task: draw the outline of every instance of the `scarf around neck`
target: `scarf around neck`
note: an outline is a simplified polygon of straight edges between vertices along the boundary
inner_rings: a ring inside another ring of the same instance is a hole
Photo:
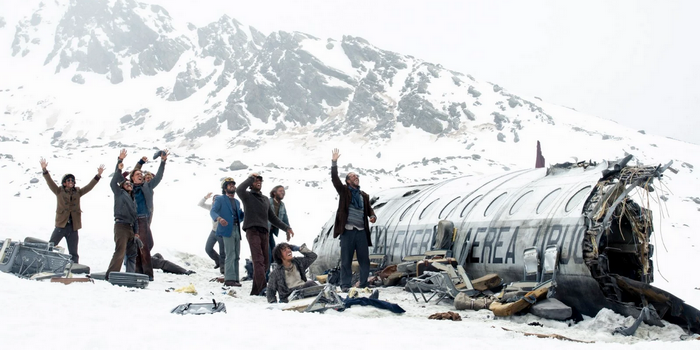
[[[351,192],[351,205],[356,208],[359,209],[363,209],[363,203],[361,194],[359,186],[357,188],[351,187],[353,186],[348,186]]]

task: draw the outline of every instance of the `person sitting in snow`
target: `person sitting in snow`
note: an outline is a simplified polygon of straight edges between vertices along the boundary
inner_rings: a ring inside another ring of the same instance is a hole
[[[50,238],[50,242],[57,246],[65,236],[68,247],[69,254],[73,263],[79,263],[78,246],[79,240],[78,231],[81,227],[81,214],[80,201],[81,197],[91,191],[100,179],[101,175],[105,168],[103,164],[99,166],[97,174],[84,188],[76,187],[75,176],[71,174],[65,174],[61,181],[61,187],[58,187],[54,182],[47,169],[48,162],[44,158],[40,158],[40,163],[44,178],[51,191],[56,195],[57,203],[55,222],[55,228]]]
[[[302,289],[316,285],[315,281],[308,281],[305,274],[306,269],[317,259],[317,254],[312,251],[304,244],[300,247],[284,243],[280,243],[275,248],[272,254],[277,266],[270,274],[266,292],[267,299],[269,303],[273,303],[277,302],[277,294],[279,294],[279,302],[288,302],[288,298],[294,290]],[[293,251],[299,251],[304,257],[293,257]]]

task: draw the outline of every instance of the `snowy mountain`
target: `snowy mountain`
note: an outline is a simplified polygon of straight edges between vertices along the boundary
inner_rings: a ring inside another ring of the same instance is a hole
[[[219,192],[219,179],[229,175],[241,180],[252,170],[265,175],[264,191],[279,183],[287,186],[287,204],[296,242],[309,244],[333,211],[336,199],[329,177],[331,148],[341,148],[341,171],[357,171],[362,177],[362,188],[370,193],[404,183],[435,181],[460,175],[489,173],[534,166],[536,141],[541,141],[548,164],[567,161],[617,159],[633,153],[636,162],[654,165],[672,160],[677,173],[667,172],[654,198],[639,200],[654,210],[656,246],[655,265],[660,272],[656,284],[700,308],[700,276],[687,267],[687,261],[700,254],[699,222],[700,192],[695,166],[700,166],[700,146],[653,135],[653,130],[635,130],[528,96],[522,96],[496,84],[413,57],[383,50],[362,39],[348,35],[338,39],[321,39],[306,33],[278,31],[267,35],[224,14],[219,20],[199,28],[181,18],[171,18],[166,8],[130,0],[10,1],[0,2],[0,171],[2,182],[0,189],[0,238],[22,239],[27,236],[47,238],[53,227],[54,198],[42,180],[39,159],[46,156],[53,179],[71,171],[81,186],[87,183],[100,163],[106,165],[105,177],[84,200],[80,258],[97,271],[106,269],[112,250],[112,195],[106,183],[121,147],[130,151],[125,163],[132,167],[141,156],[152,156],[154,149],[168,148],[172,152],[163,180],[156,191],[153,227],[157,250],[176,261],[205,269],[203,246],[211,221],[195,204],[208,192]],[[0,275],[2,281],[42,297],[44,292]],[[160,275],[154,285],[161,290],[168,286]],[[151,171],[157,167],[156,160],[143,166]],[[246,244],[242,244],[242,257],[248,256]],[[22,301],[20,292],[11,300]]]
[[[199,142],[226,132],[236,140],[231,144],[250,144],[255,142],[243,134],[274,135],[301,130],[322,139],[353,133],[365,139],[380,142],[394,138],[399,128],[417,129],[438,137],[448,137],[468,144],[476,135],[516,146],[527,131],[561,124],[604,140],[624,136],[592,129],[562,119],[558,113],[536,97],[520,97],[497,85],[412,57],[379,49],[361,38],[346,36],[339,40],[323,40],[304,33],[276,32],[266,35],[225,15],[201,29],[189,24],[180,28],[163,7],[131,1],[75,0],[55,3],[40,3],[29,10],[3,11],[13,15],[2,29],[5,41],[12,35],[7,65],[51,74],[56,87],[50,92],[30,91],[38,99],[59,99],[58,89],[82,95],[109,82],[111,93],[92,96],[102,104],[118,99],[119,110],[101,113],[101,118],[128,131],[133,127],[156,128],[158,140]],[[20,86],[4,85],[10,95],[6,109],[11,117],[17,115],[18,95],[12,91]],[[74,104],[71,112],[56,116],[59,123],[73,118],[72,114],[93,112],[89,107]],[[78,130],[67,132],[63,132],[57,139],[69,143],[84,138]],[[40,89],[23,76],[21,83],[25,90]],[[187,121],[186,125],[175,125],[173,114]],[[35,84],[44,84],[48,74],[41,74]],[[136,84],[143,87],[137,93],[131,88]]]

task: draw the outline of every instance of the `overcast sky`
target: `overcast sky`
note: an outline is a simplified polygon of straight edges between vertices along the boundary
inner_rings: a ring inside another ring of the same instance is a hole
[[[163,5],[175,19],[186,19],[200,27],[226,14],[267,34],[277,30],[304,32],[322,38],[342,39],[342,35],[360,36],[380,48],[410,55],[500,85],[517,94],[538,96],[549,102],[565,106],[652,133],[700,144],[700,42],[698,38],[700,31],[700,1],[543,1],[502,1],[324,0],[284,1],[263,0],[249,1],[207,0],[143,0]]]

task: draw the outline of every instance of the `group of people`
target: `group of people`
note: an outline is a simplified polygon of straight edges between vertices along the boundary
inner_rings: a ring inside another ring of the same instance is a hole
[[[199,206],[209,210],[212,220],[212,228],[205,245],[205,250],[224,276],[224,285],[234,287],[242,286],[239,272],[240,242],[244,231],[252,255],[253,271],[251,295],[261,295],[265,290],[269,302],[285,301],[294,290],[310,286],[313,282],[307,280],[305,272],[318,256],[304,245],[300,247],[286,243],[275,244],[280,229],[285,232],[287,242],[294,236],[283,200],[286,193],[282,185],[275,186],[268,197],[262,194],[263,177],[253,172],[238,186],[233,178],[227,177],[221,181],[221,195],[213,195],[212,204],[205,203],[213,194],[208,194],[199,202]],[[159,151],[154,158],[162,158],[157,173],[149,176],[140,169],[148,161],[147,156],[140,159],[132,171],[122,173],[127,152],[122,148],[110,184],[114,197],[114,232],[115,250],[106,273],[107,280],[110,272],[119,271],[123,262],[127,271],[143,273],[153,279],[151,252],[154,242],[150,226],[153,215],[153,190],[161,181],[168,155],[168,150]],[[360,190],[358,174],[351,172],[346,175],[344,184],[339,178],[337,163],[340,154],[338,148],[332,151],[331,181],[339,196],[338,207],[335,220],[334,238],[340,237],[341,254],[340,287],[344,292],[350,288],[352,280],[352,261],[355,254],[360,267],[360,287],[366,287],[369,274],[370,223],[374,223],[376,218],[367,193]],[[75,187],[75,178],[71,173],[63,176],[60,187],[55,184],[46,168],[48,163],[42,158],[40,162],[46,182],[57,198],[55,229],[49,240],[56,246],[65,237],[73,262],[78,263],[78,231],[81,227],[80,198],[91,190],[100,179],[105,167],[101,165],[96,176],[83,188]],[[293,257],[294,250],[300,252],[304,257]],[[274,269],[270,271],[271,262],[277,263]],[[219,254],[213,249],[218,242]]]

